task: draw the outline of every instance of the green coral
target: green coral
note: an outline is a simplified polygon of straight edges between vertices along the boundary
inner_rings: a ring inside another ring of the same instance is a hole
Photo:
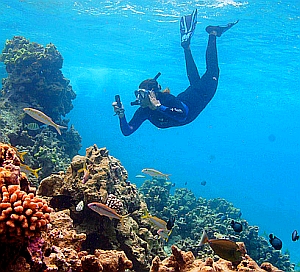
[[[140,187],[151,215],[154,215],[167,221],[171,216],[175,216],[176,220],[168,244],[175,244],[184,251],[192,251],[196,257],[204,259],[208,256],[217,259],[210,247],[202,247],[198,246],[203,230],[206,230],[210,239],[224,237],[235,241],[244,242],[248,253],[256,262],[260,264],[266,261],[285,271],[293,271],[293,266],[290,262],[288,253],[283,254],[273,249],[269,244],[266,238],[259,236],[259,228],[256,226],[250,226],[247,221],[241,218],[241,211],[231,203],[221,198],[208,199],[200,198],[196,198],[192,191],[185,188],[176,189],[174,195],[170,195],[170,189],[167,181],[154,179],[148,180]],[[242,223],[244,230],[240,233],[235,233],[230,224],[232,220],[236,220]],[[158,192],[158,198],[154,201],[154,194]]]
[[[72,100],[76,98],[76,95],[69,83],[71,82],[63,76],[61,70],[63,63],[63,58],[53,43],[45,46],[32,42],[25,38],[20,36],[16,36],[11,40],[7,40],[1,54],[0,61],[4,62],[9,77],[2,79],[2,95],[8,98],[11,103],[16,104],[22,103],[31,107],[34,105],[57,122],[61,122],[61,116],[64,116],[71,111],[73,107]]]

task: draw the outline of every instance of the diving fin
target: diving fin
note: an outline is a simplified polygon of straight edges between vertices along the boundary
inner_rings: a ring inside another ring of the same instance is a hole
[[[225,32],[231,28],[232,27],[240,21],[238,20],[232,23],[229,23],[225,26],[207,26],[206,28],[206,32],[209,34],[213,34],[214,32],[216,36],[219,37]]]
[[[197,22],[197,9],[196,9],[191,13],[193,14],[181,17],[180,24],[181,42],[181,46],[186,49],[189,47],[191,38],[193,35]]]

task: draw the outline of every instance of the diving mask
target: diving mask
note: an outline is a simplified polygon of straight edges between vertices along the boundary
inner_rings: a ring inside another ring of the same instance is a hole
[[[139,105],[141,104],[141,100],[145,99],[148,95],[149,97],[150,91],[150,90],[143,89],[139,89],[134,92],[134,93],[136,97],[136,100],[133,102],[131,102],[132,107],[134,105]]]

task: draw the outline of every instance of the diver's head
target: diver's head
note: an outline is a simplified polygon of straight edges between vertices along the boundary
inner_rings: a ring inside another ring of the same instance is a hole
[[[146,107],[148,106],[150,101],[149,98],[150,91],[152,91],[157,92],[161,90],[161,86],[158,84],[157,79],[161,74],[160,71],[155,77],[151,79],[147,79],[143,81],[139,84],[139,89],[135,91],[136,100],[133,102],[131,102],[131,105],[139,105],[142,107]]]
[[[161,89],[161,87],[155,79],[147,79],[143,81],[142,81],[139,86],[139,89],[143,89],[151,91],[160,91]]]

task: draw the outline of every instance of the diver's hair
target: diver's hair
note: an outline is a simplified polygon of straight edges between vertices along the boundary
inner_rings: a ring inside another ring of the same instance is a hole
[[[161,90],[161,87],[155,79],[147,79],[143,81],[142,81],[139,86],[140,89],[142,89],[157,91]]]

